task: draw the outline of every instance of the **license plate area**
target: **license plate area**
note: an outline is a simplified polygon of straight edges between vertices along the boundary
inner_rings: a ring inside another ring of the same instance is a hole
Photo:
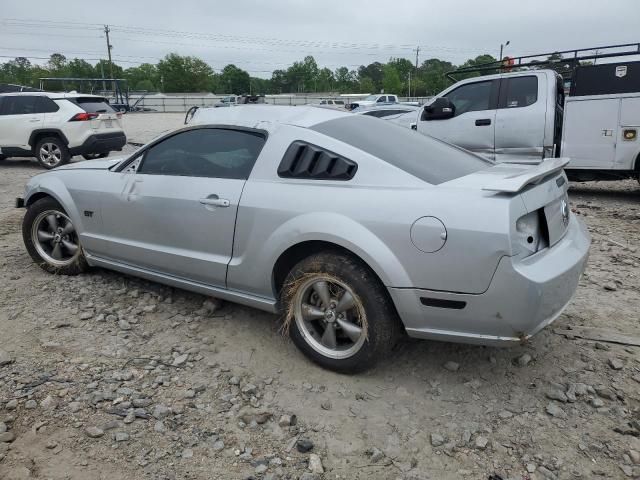
[[[553,245],[559,241],[564,235],[568,227],[570,212],[569,202],[567,194],[565,194],[544,207],[544,211],[549,237],[550,245]]]
[[[109,119],[103,121],[103,127],[106,128],[113,128],[113,120]]]

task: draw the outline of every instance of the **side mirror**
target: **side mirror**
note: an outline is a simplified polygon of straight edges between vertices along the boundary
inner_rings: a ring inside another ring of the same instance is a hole
[[[430,104],[424,107],[421,119],[426,121],[448,119],[455,116],[455,105],[449,101],[449,99],[445,97],[440,97]]]

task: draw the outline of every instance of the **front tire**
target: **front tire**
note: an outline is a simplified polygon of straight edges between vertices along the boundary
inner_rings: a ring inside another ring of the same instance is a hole
[[[105,152],[107,153],[87,154],[83,154],[82,156],[85,160],[100,159],[108,157],[109,153],[110,152]]]
[[[45,137],[36,143],[35,151],[35,155],[39,163],[46,169],[52,169],[65,164],[69,162],[71,158],[69,150],[62,140],[56,137]]]
[[[400,329],[400,324],[397,314],[385,288],[371,270],[359,260],[341,252],[331,251],[315,254],[299,262],[288,275],[282,291],[282,302],[286,317],[285,324],[294,343],[306,356],[324,368],[343,373],[356,373],[372,367],[376,362],[389,354],[397,339]]]
[[[80,244],[78,235],[71,220],[58,202],[49,196],[37,201],[28,208],[22,223],[23,241],[28,252],[34,261],[47,272],[68,275],[76,275],[87,270],[88,266]]]

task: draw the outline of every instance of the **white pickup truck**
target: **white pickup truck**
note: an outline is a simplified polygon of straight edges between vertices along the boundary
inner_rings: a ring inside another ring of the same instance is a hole
[[[439,138],[500,162],[536,163],[551,157],[566,157],[571,160],[565,169],[569,178],[578,181],[636,178],[640,181],[640,142],[638,135],[640,128],[640,62],[628,62],[576,67],[573,73],[569,95],[565,96],[565,87],[562,77],[553,70],[528,70],[475,77],[459,81],[439,94],[419,110],[414,128],[421,133]]]

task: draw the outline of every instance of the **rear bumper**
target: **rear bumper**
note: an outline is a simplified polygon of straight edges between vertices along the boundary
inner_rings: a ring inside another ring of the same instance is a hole
[[[83,144],[77,147],[69,148],[71,155],[96,154],[122,150],[122,149],[126,143],[126,135],[121,131],[117,132],[90,135],[83,143]]]
[[[414,289],[388,288],[408,334],[414,337],[490,345],[517,343],[527,339],[554,321],[562,312],[574,295],[587,262],[590,244],[590,237],[585,225],[573,215],[565,236],[554,246],[524,259],[505,257],[501,259],[488,289],[483,294],[464,294]]]

